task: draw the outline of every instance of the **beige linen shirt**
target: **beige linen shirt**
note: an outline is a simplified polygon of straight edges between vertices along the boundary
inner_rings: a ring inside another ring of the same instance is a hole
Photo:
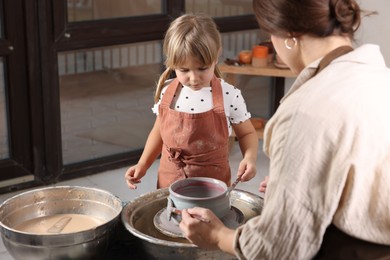
[[[241,259],[309,259],[315,256],[321,245],[326,228],[332,223],[350,236],[380,244],[390,245],[390,71],[387,67],[377,45],[364,45],[351,52],[336,59],[315,77],[311,77],[320,60],[304,69],[282,101],[277,111],[267,124],[264,139],[264,150],[270,159],[270,177],[267,188],[264,207],[261,215],[252,219],[236,231],[234,244],[237,256]]]

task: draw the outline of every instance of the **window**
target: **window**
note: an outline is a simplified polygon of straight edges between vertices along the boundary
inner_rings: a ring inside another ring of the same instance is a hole
[[[141,0],[143,1],[124,0],[67,0],[68,21],[71,22],[88,21],[97,20],[118,18],[123,17],[142,16],[156,14],[162,14],[164,10],[163,11],[162,0]]]
[[[239,16],[253,14],[252,4],[252,0],[185,0],[185,6],[186,12],[199,13],[205,13],[211,16],[216,17],[220,17]]]

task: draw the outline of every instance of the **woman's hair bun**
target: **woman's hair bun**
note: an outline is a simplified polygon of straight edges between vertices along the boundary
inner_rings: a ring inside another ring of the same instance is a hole
[[[330,11],[330,15],[334,20],[334,26],[333,31],[339,30],[340,34],[345,34],[352,35],[356,31],[360,24],[360,16],[361,11],[359,6],[355,0],[330,0],[330,6],[329,4]]]

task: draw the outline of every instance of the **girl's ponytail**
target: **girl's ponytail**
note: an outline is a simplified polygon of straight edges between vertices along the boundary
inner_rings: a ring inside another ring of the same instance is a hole
[[[166,68],[166,69],[161,75],[158,81],[154,98],[156,104],[158,102],[160,98],[161,92],[166,81],[167,80],[168,80],[170,76],[173,71],[169,68]]]

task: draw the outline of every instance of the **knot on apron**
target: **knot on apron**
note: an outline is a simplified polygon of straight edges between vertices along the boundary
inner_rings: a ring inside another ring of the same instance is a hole
[[[182,149],[178,148],[171,148],[167,147],[168,155],[169,153],[168,157],[169,161],[173,162],[177,167],[179,169],[183,169],[186,165],[184,162],[184,158],[182,154]]]

